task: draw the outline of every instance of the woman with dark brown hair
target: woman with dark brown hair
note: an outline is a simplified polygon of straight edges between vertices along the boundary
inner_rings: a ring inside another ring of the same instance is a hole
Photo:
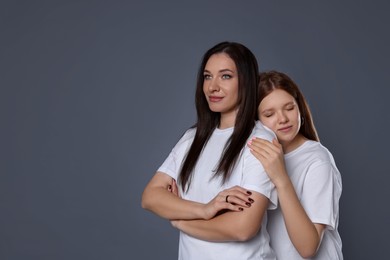
[[[212,259],[276,259],[269,245],[269,237],[265,228],[266,222],[265,213],[267,209],[275,208],[277,200],[274,186],[265,172],[261,164],[250,152],[246,145],[250,137],[255,135],[270,141],[275,137],[272,132],[267,130],[259,123],[255,123],[257,104],[258,69],[257,60],[250,50],[241,44],[230,42],[223,42],[213,47],[205,53],[198,74],[195,102],[197,111],[197,123],[184,134],[147,185],[142,196],[142,207],[168,220],[180,230],[179,259],[187,260]],[[173,192],[171,187],[176,187],[172,180],[178,184],[178,188]]]

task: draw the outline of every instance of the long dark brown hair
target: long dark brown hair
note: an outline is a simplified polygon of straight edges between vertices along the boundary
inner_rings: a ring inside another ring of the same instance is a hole
[[[203,149],[207,143],[211,135],[220,122],[220,113],[211,111],[203,91],[204,75],[204,70],[207,62],[212,55],[222,53],[227,54],[234,62],[236,66],[238,75],[238,111],[237,118],[241,120],[236,120],[233,133],[225,145],[224,151],[216,168],[214,176],[222,175],[223,183],[230,177],[231,173],[250,134],[255,124],[257,103],[258,65],[256,58],[250,50],[241,44],[233,42],[221,42],[210,49],[205,53],[198,71],[195,97],[195,101],[197,114],[196,131],[194,139],[190,148],[183,162],[178,181],[184,191],[188,190],[191,183],[194,168]]]
[[[274,71],[260,73],[260,79],[258,95],[258,104],[268,95],[275,89],[280,89],[285,91],[291,95],[296,100],[301,116],[301,120],[302,124],[300,128],[299,133],[305,137],[310,140],[319,141],[319,138],[315,127],[313,121],[310,109],[308,104],[303,94],[300,90],[296,83],[288,76],[282,72]]]

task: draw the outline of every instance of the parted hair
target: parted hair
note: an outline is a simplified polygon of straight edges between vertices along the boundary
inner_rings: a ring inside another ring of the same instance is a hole
[[[226,143],[218,165],[216,167],[214,177],[218,176],[222,176],[222,182],[228,180],[245,144],[247,139],[250,135],[255,124],[257,105],[257,88],[259,80],[258,75],[258,63],[253,53],[246,47],[240,43],[232,42],[221,42],[210,49],[204,54],[198,71],[195,98],[195,102],[197,114],[197,121],[193,127],[197,129],[191,146],[182,164],[178,180],[182,187],[183,191],[187,191],[190,186],[194,168],[202,151],[214,130],[219,126],[220,120],[220,113],[211,111],[203,91],[204,75],[204,69],[210,57],[215,54],[223,53],[229,56],[234,62],[236,66],[238,77],[238,111],[234,127],[233,133]]]
[[[283,90],[290,94],[296,100],[301,116],[301,120],[302,124],[300,128],[299,133],[308,139],[315,141],[320,141],[314,124],[309,106],[303,94],[300,90],[296,83],[287,75],[281,72],[273,70],[272,71],[264,72],[260,73],[260,80],[258,94],[258,104],[260,104],[262,100],[274,90],[279,89]]]

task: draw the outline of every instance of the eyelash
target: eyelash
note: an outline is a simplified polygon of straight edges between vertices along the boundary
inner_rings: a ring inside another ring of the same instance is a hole
[[[274,115],[273,113],[271,114],[264,114],[263,116],[267,118],[268,118]],[[294,110],[295,106],[290,107],[286,108],[287,111],[291,111]]]
[[[232,77],[232,76],[228,74],[224,74],[220,77],[223,79],[231,79]],[[203,76],[204,80],[208,80],[212,78],[212,76],[207,74],[206,74],[204,75]]]

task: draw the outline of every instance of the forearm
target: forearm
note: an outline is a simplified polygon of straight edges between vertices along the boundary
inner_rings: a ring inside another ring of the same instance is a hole
[[[199,219],[203,218],[202,211],[203,204],[192,201],[185,200],[178,197],[174,195],[166,190],[162,188],[156,188],[151,191],[145,192],[143,196],[142,203],[142,207],[164,218],[169,219]]]
[[[178,221],[174,223],[174,226],[185,233],[202,240],[218,242],[235,241],[246,241],[250,239],[258,233],[261,227],[263,216],[268,205],[268,199],[261,195],[255,196],[255,201],[250,208],[246,208],[241,212],[234,212],[230,211],[215,217],[209,220],[200,220]]]
[[[287,231],[289,235],[290,239],[294,246],[302,257],[309,257],[314,256],[316,252],[321,241],[322,231],[320,232],[317,230],[315,224],[311,221],[306,212],[302,206],[297,196],[294,188],[290,180],[283,185],[277,186],[277,190],[281,209],[284,219]]]
[[[175,195],[168,191],[168,187],[172,182],[172,178],[167,175],[163,173],[157,173],[148,184],[145,189],[142,195],[142,207],[164,218],[172,220],[173,219],[202,219],[204,214],[204,204],[192,201],[185,200]]]

